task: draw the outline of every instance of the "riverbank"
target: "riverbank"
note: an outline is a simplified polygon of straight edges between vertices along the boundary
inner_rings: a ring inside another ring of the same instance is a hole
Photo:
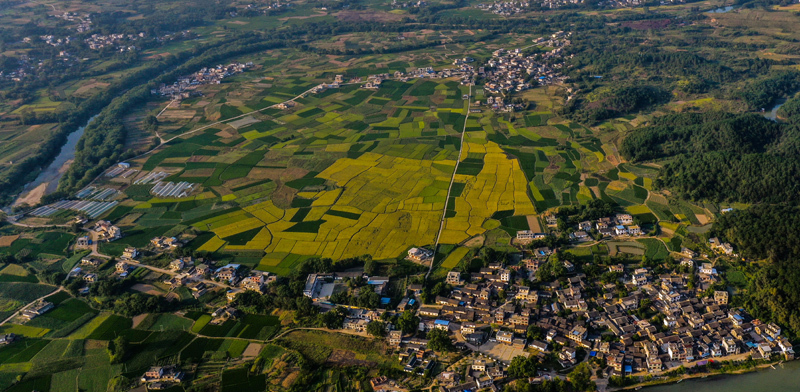
[[[11,205],[11,207],[19,206],[24,204],[30,206],[39,204],[42,198],[47,195],[57,191],[59,182],[61,178],[68,170],[75,157],[76,147],[85,130],[98,115],[89,118],[83,126],[79,127],[67,135],[65,143],[60,148],[57,155],[53,159],[37,176],[32,182],[25,184],[21,192]]]
[[[686,381],[690,381],[705,380],[709,382],[714,381],[719,381],[719,378],[737,376],[732,378],[749,374],[757,373],[768,369],[772,371],[774,366],[776,369],[779,364],[783,366],[788,364],[798,372],[798,376],[800,377],[800,361],[792,361],[788,362],[777,360],[771,362],[758,364],[752,367],[725,372],[703,372],[691,374],[685,374],[679,376],[639,383],[619,388],[607,388],[606,391],[619,391],[623,392],[628,391],[632,391],[644,388],[648,392],[677,392],[686,390],[699,392],[701,391],[692,388],[691,383],[683,384]],[[715,385],[713,390],[730,390]],[[800,384],[800,378],[797,378],[792,385]],[[772,392],[777,392],[790,389],[778,389]]]

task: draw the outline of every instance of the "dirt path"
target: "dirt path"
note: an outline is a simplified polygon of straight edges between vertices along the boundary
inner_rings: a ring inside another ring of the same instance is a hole
[[[46,298],[56,294],[64,290],[64,287],[58,287],[58,289],[48,294],[38,298],[31,302],[26,305],[18,310],[13,314],[1,322],[0,321],[0,326],[5,324],[12,319],[17,316],[23,311],[34,304]]]
[[[464,124],[462,129],[460,145],[458,156],[450,181],[447,193],[447,196],[440,221],[440,225],[434,245],[434,259],[438,249],[440,238],[445,222],[450,196],[459,164],[461,160],[464,147],[464,139],[466,132],[466,128],[469,117],[469,111],[471,104],[472,83],[470,85]],[[428,271],[425,276],[425,280],[427,280],[432,271],[435,262],[432,260]]]

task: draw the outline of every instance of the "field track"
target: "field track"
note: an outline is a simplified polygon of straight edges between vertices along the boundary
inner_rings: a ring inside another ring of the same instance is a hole
[[[461,139],[458,157],[451,177],[440,221],[440,225],[434,245],[434,260],[432,260],[428,271],[425,276],[426,281],[432,271],[436,254],[438,250],[439,242],[442,231],[443,230],[450,196],[459,164],[462,158],[462,154],[464,147],[464,137],[466,133],[467,122],[469,118],[469,112],[472,96],[472,86],[470,83],[469,93],[464,123],[461,134]]]

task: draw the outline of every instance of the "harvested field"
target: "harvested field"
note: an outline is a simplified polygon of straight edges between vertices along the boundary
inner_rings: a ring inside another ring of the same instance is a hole
[[[21,236],[17,235],[12,235],[10,236],[0,236],[0,247],[7,247],[12,245],[14,241],[15,241]]]
[[[164,295],[164,293],[160,291],[153,286],[148,284],[144,284],[138,283],[131,286],[131,289],[147,294],[151,295],[162,296]]]
[[[540,221],[539,220],[537,215],[527,215],[526,218],[531,231],[538,233],[539,232],[543,232]]]

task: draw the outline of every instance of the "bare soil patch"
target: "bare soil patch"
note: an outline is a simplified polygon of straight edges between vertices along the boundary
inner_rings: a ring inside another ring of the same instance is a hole
[[[144,313],[146,314],[141,314],[133,317],[132,320],[132,328],[136,328],[139,324],[140,325],[143,320],[150,314],[148,313]]]
[[[536,232],[541,232],[543,231],[538,216],[534,215],[529,215],[527,216],[526,216],[529,227],[531,231]]]
[[[7,247],[12,245],[14,241],[16,241],[19,237],[19,235],[12,235],[10,236],[0,236],[0,247]]]
[[[335,349],[326,362],[329,363],[342,366],[360,366],[373,367],[377,364],[375,362],[363,360],[356,359],[355,353],[351,351],[345,350]]]
[[[243,353],[243,358],[246,360],[250,358],[254,358],[257,357],[263,346],[261,344],[257,343],[252,343],[247,346],[247,347]]]
[[[373,11],[355,11],[350,10],[346,11],[341,11],[336,13],[335,16],[340,20],[347,22],[385,22],[398,21],[404,18],[405,15],[392,14],[387,12]]]
[[[14,202],[14,206],[25,204],[31,206],[39,203],[44,195],[49,184],[46,182],[39,185],[33,189],[26,193]]]
[[[131,287],[132,289],[146,294],[160,296],[164,296],[164,293],[156,289],[157,288],[151,285],[147,284],[136,283],[138,284],[135,284]]]
[[[472,248],[476,247],[480,247],[484,245],[485,237],[483,236],[477,236],[467,240],[464,244],[464,246]]]

